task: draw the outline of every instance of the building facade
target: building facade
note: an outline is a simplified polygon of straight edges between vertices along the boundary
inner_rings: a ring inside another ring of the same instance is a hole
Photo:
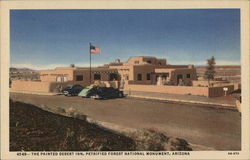
[[[121,63],[118,59],[116,62],[105,65],[100,67],[96,67],[91,69],[91,75],[89,68],[74,67],[60,67],[53,70],[46,70],[40,71],[40,80],[43,82],[70,82],[73,84],[80,84],[86,86],[95,81],[119,81],[120,86],[124,83],[131,84],[165,85],[191,85],[193,80],[197,80],[196,73],[194,66],[182,65],[168,65],[166,59],[160,59],[153,57],[140,56],[138,57],[133,57],[129,58],[127,62]],[[91,76],[91,83],[90,80],[90,74]]]
[[[77,67],[73,66],[67,67],[59,67],[52,70],[43,70],[39,72],[40,80],[32,81],[16,80],[12,81],[10,91],[16,92],[39,93],[52,94],[60,92],[63,87],[74,84],[79,84],[83,86],[87,86],[94,83],[104,84],[108,87],[113,87],[122,89],[126,91],[156,92],[170,94],[174,94],[195,95],[211,97],[224,96],[224,87],[228,88],[228,94],[239,88],[239,84],[233,84],[221,82],[216,82],[216,85],[211,86],[207,86],[207,82],[197,80],[196,70],[193,65],[173,65],[167,64],[167,60],[154,57],[142,56],[137,57],[132,57],[123,63],[118,60],[112,63],[90,69],[86,67]]]
[[[91,75],[90,73],[90,69],[88,68],[74,67],[59,67],[53,70],[44,70],[40,71],[40,80],[43,82],[63,82],[73,84],[79,84],[85,86],[89,85],[90,84],[95,82],[93,81],[109,81],[118,80],[118,73],[116,69],[113,69],[105,67],[100,67],[92,68],[91,71]],[[91,77],[91,83],[90,80],[90,75]]]

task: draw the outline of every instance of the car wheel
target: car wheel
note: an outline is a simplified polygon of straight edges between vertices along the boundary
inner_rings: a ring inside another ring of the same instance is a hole
[[[123,97],[123,93],[121,92],[119,92],[118,97],[121,98]]]

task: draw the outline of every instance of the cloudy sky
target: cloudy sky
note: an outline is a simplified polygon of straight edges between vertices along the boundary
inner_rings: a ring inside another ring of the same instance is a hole
[[[235,65],[240,64],[240,9],[166,9],[164,10],[11,10],[10,15],[11,45],[10,62],[12,67],[27,67],[35,69],[40,69],[53,68],[59,66],[68,66],[71,64],[75,64],[79,66],[89,66],[89,42],[100,47],[101,51],[101,55],[92,55],[92,64],[97,65],[111,62],[118,58],[125,62],[130,56],[153,56],[161,58],[166,58],[169,64],[191,64],[202,65],[206,64],[206,59],[215,56],[218,65]]]

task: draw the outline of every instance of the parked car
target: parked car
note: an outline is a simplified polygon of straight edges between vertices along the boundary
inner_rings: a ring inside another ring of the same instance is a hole
[[[76,96],[82,91],[84,87],[80,85],[72,85],[64,87],[62,91],[65,96]]]
[[[112,87],[105,87],[93,86],[89,86],[85,88],[77,95],[80,96],[84,98],[91,98],[100,99],[104,99],[119,98],[124,97],[123,91],[121,91],[118,89],[116,89]]]

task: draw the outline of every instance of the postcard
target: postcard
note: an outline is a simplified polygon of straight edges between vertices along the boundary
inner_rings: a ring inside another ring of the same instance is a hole
[[[152,1],[148,0],[136,1],[23,1],[1,1],[1,159],[8,159],[249,159],[249,85],[249,1]]]

